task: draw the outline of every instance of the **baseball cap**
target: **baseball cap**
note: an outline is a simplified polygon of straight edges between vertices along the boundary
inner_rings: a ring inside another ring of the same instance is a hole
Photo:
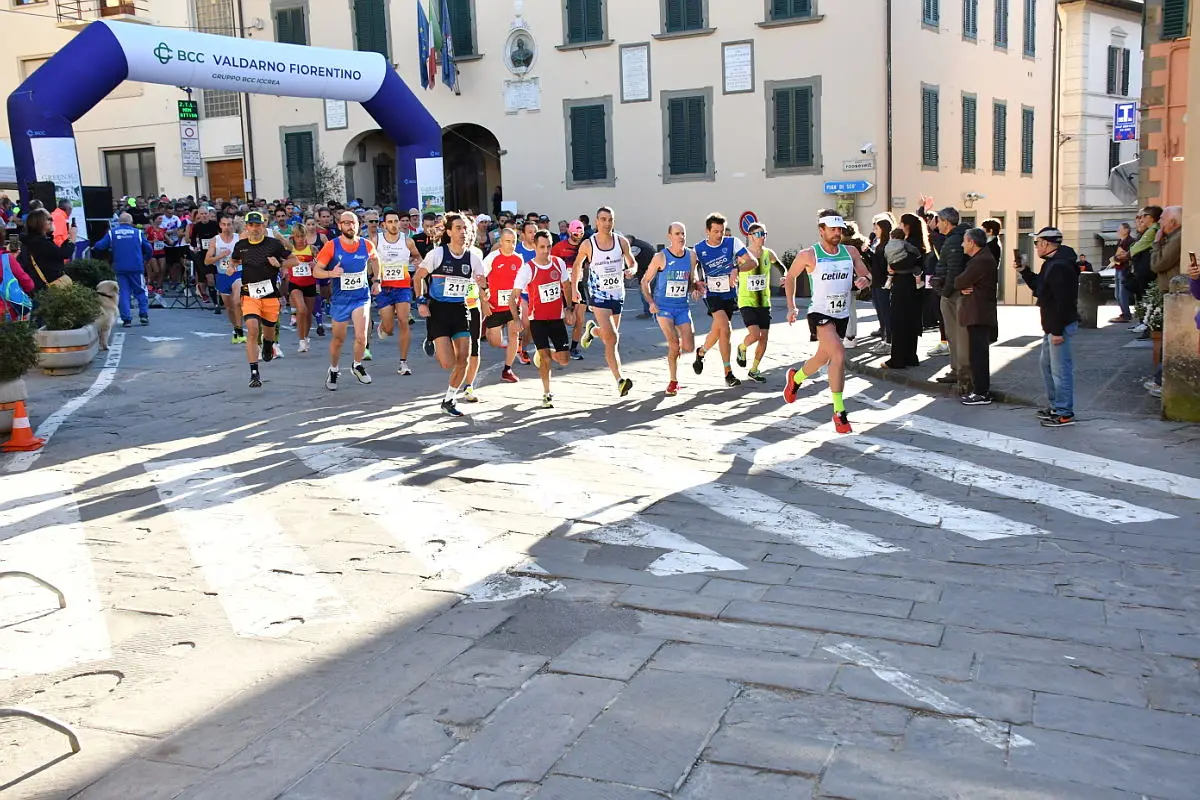
[[[248,224],[265,224],[265,217],[260,211],[252,211],[245,215],[245,222]]]
[[[1060,244],[1063,240],[1063,234],[1061,230],[1053,227],[1046,227],[1037,232],[1035,239],[1042,239],[1053,243]]]
[[[480,214],[476,219],[476,223],[491,223],[492,219],[489,215],[485,214]]]
[[[352,209],[359,209],[360,205],[357,200],[353,200],[348,203],[348,207]]]
[[[549,218],[548,215],[543,214],[538,217],[539,222],[549,222]]]
[[[569,223],[568,230],[571,233],[583,233],[585,229],[581,221],[577,220],[574,220]]]

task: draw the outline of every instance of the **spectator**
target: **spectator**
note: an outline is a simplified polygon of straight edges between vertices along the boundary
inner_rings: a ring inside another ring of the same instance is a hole
[[[98,251],[111,250],[113,257],[113,267],[119,286],[118,310],[124,327],[131,327],[131,299],[137,300],[141,325],[148,325],[148,299],[144,276],[145,266],[153,254],[151,245],[142,232],[133,226],[131,213],[121,213],[118,219],[118,224],[91,246]]]
[[[972,228],[965,232],[963,247],[967,260],[964,270],[954,281],[954,287],[960,294],[959,321],[967,329],[969,358],[973,391],[962,396],[961,401],[964,405],[988,405],[994,401],[990,392],[990,344],[998,337],[997,297],[998,263],[988,245],[988,234],[983,228]]]
[[[1188,269],[1189,285],[1191,294],[1196,300],[1200,300],[1200,266],[1193,257]],[[1198,312],[1195,318],[1196,327],[1200,332],[1200,312]],[[1200,337],[1197,338],[1198,355],[1200,353]]]
[[[997,266],[1003,262],[1003,248],[1000,240],[1000,236],[1002,232],[1002,226],[999,220],[994,218],[990,218],[983,221],[980,226],[987,234],[988,238],[987,247],[996,260]]]
[[[1139,301],[1151,282],[1153,275],[1150,264],[1151,252],[1159,230],[1159,220],[1163,212],[1163,208],[1156,206],[1146,206],[1135,218],[1139,240],[1130,248],[1131,265],[1130,270],[1126,277],[1127,285],[1131,298]],[[1134,327],[1137,332],[1145,332],[1144,320]]]
[[[595,234],[595,230],[591,225],[589,216],[585,214],[580,214],[578,220],[584,225],[584,238],[589,238]]]
[[[61,246],[64,242],[69,241],[73,243],[75,238],[73,228],[75,223],[71,218],[72,203],[69,199],[63,198],[58,201],[56,209],[52,212],[53,234],[54,244]]]
[[[501,206],[503,198],[503,191],[501,185],[497,185],[492,195],[491,202],[491,216],[498,219],[501,215]]]
[[[25,225],[25,233],[21,240],[22,246],[19,261],[24,270],[33,281],[35,291],[41,290],[51,284],[61,284],[70,285],[71,280],[65,271],[66,261],[73,255],[75,247],[72,241],[65,241],[59,246],[52,241],[52,222],[50,213],[42,207],[29,213]]]
[[[1126,280],[1128,269],[1130,265],[1130,251],[1134,243],[1131,226],[1127,223],[1121,223],[1118,229],[1118,239],[1116,252],[1113,258],[1113,264],[1115,277],[1114,288],[1115,298],[1121,312],[1119,316],[1111,319],[1110,323],[1126,323],[1132,320],[1129,306],[1130,300]]]
[[[882,338],[882,342],[875,347],[876,352],[890,354],[892,335],[889,274],[886,247],[889,243],[892,231],[895,227],[895,220],[889,213],[877,217],[873,227],[874,245],[870,253],[868,264],[871,276],[871,294],[878,321],[878,328],[872,335]]]
[[[1044,334],[1041,353],[1041,364],[1050,407],[1039,411],[1042,427],[1061,427],[1075,424],[1073,406],[1073,366],[1071,341],[1078,328],[1078,290],[1079,274],[1076,264],[1076,253],[1062,243],[1063,235],[1058,229],[1047,227],[1037,233],[1034,240],[1035,254],[1044,261],[1040,273],[1014,262],[1023,279],[1037,298]]]
[[[1171,278],[1181,273],[1181,263],[1182,259],[1181,240],[1182,208],[1175,206],[1164,208],[1160,216],[1159,233],[1151,249],[1150,264],[1151,271],[1156,277],[1156,285],[1165,296],[1168,292]],[[1161,396],[1162,364],[1160,359],[1153,378],[1142,385],[1154,396]]]
[[[492,219],[488,214],[482,214],[477,217],[475,221],[476,225],[475,240],[473,246],[479,249],[486,256],[491,250],[494,243],[490,231]]]
[[[1087,259],[1085,254],[1079,253],[1077,261],[1077,266],[1080,272],[1094,272],[1092,263]]]
[[[7,252],[0,253],[0,319],[13,320],[25,319],[32,305],[31,294],[34,289],[34,282],[21,266],[18,260],[18,252],[20,248],[20,241],[15,237],[7,239],[6,248]]]
[[[917,343],[921,332],[924,302],[923,277],[925,260],[931,257],[927,229],[922,218],[914,214],[903,214],[900,220],[900,230],[892,232],[894,237],[898,232],[904,241],[899,251],[905,255],[899,256],[891,241],[884,248],[889,261],[888,270],[892,285],[890,297],[892,336],[891,357],[883,366],[890,369],[903,369],[919,365]]]
[[[567,220],[560,220],[558,223],[558,234],[557,241],[561,242],[567,240],[569,237],[569,225]]]
[[[945,238],[939,252],[939,260],[935,275],[934,288],[938,290],[941,297],[940,308],[945,327],[945,333],[950,352],[951,366],[949,374],[935,379],[940,383],[956,383],[964,395],[971,391],[970,380],[967,332],[957,318],[961,297],[954,288],[954,282],[966,266],[963,248],[963,237],[969,226],[961,223],[958,209],[947,207],[938,212],[938,229]]]

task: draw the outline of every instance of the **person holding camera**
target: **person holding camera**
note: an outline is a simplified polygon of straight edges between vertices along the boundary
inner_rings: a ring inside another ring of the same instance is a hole
[[[42,207],[30,212],[25,223],[25,234],[21,237],[22,247],[18,260],[25,272],[33,279],[35,292],[52,285],[70,285],[72,281],[65,270],[67,260],[73,256],[75,248],[73,222],[67,227],[71,234],[57,245],[53,240],[53,224],[51,214]]]

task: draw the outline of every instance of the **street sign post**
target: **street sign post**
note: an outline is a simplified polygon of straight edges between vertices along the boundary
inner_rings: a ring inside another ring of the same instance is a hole
[[[180,133],[182,170],[184,175],[189,177],[198,178],[203,176],[203,163],[201,153],[199,137],[199,123],[198,102],[190,100],[179,100],[178,107]]]
[[[843,171],[861,171],[874,170],[876,166],[875,158],[866,158],[862,159],[848,160],[843,161]]]
[[[829,194],[855,194],[868,192],[874,185],[868,181],[860,180],[858,181],[829,181],[824,184],[824,193]]]
[[[188,100],[180,100],[178,103],[178,119],[181,121],[199,121],[198,101]]]
[[[1137,102],[1128,102],[1126,103],[1117,103],[1114,108],[1113,132],[1112,137],[1113,142],[1132,141],[1138,139],[1137,124]]]
[[[753,211],[747,210],[741,216],[739,222],[739,228],[744,236],[749,236],[749,227],[758,222],[757,216]]]

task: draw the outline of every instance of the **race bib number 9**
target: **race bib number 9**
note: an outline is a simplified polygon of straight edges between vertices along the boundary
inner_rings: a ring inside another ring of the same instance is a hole
[[[666,283],[665,292],[665,297],[672,299],[680,299],[686,297],[688,289],[688,282],[680,280],[673,280]]]
[[[344,273],[340,278],[340,287],[342,291],[351,291],[365,288],[367,284],[367,275],[366,271],[351,273]]]
[[[383,267],[383,280],[388,281],[401,281],[407,279],[406,268],[402,263],[398,265],[387,265]]]
[[[501,306],[509,306],[513,292],[513,290],[500,290],[497,294],[498,304]]]
[[[560,299],[562,294],[561,289],[561,284],[557,282],[539,284],[539,296],[542,303],[551,303]]]
[[[707,285],[708,291],[718,293],[726,293],[730,291],[730,279],[728,275],[723,275],[719,276],[711,276],[707,278]]]
[[[764,275],[751,275],[747,277],[747,290],[751,292],[759,292],[767,290],[767,277]]]
[[[443,296],[449,298],[459,299],[467,297],[469,290],[471,281],[465,278],[457,277],[448,277],[444,279],[443,288]]]
[[[295,277],[311,277],[312,273],[312,268],[310,263],[302,262],[295,265],[292,269],[292,275]]]
[[[847,310],[849,303],[849,293],[837,294],[829,295],[827,301],[827,309],[830,314],[841,314]]]
[[[247,291],[250,297],[260,299],[271,295],[275,289],[273,281],[269,280],[264,280],[247,284]]]

